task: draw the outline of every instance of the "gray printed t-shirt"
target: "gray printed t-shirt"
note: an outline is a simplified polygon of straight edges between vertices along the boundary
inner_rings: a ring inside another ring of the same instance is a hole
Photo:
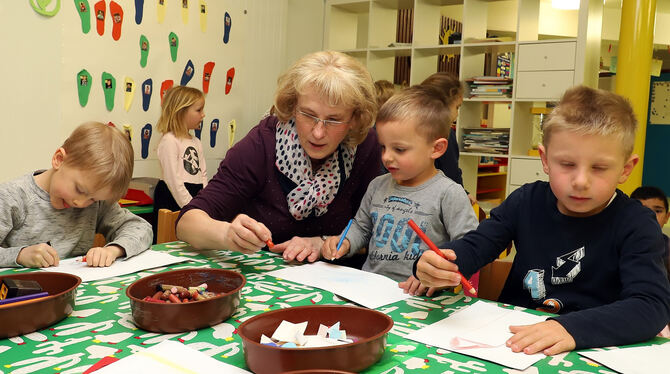
[[[94,238],[96,232],[104,235],[109,245],[113,244],[124,248],[127,258],[136,255],[149,248],[152,240],[152,230],[150,225],[143,219],[120,207],[118,203],[97,201],[85,208],[71,208],[59,210],[52,207],[49,194],[36,184],[34,176],[44,171],[37,171],[8,182],[0,184],[0,267],[17,267],[16,258],[23,248],[31,245],[49,242],[61,259],[83,255],[92,247]]]
[[[411,218],[437,246],[459,238],[468,232],[477,228],[478,224],[474,211],[462,186],[454,182],[439,171],[435,176],[420,186],[412,187],[400,186],[392,179],[391,174],[385,174],[374,179],[369,185],[356,216],[346,237],[351,245],[350,253],[355,253],[367,245],[368,249],[368,257],[363,266],[363,270],[381,274],[400,282],[405,281],[411,275],[414,261],[428,248],[407,223]]]

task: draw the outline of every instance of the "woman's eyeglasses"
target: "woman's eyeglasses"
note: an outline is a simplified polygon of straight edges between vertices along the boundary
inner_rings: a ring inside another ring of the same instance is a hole
[[[312,121],[313,126],[316,126],[319,122],[323,122],[325,128],[337,128],[350,122],[352,120],[346,121],[324,120],[312,115],[306,113],[300,110],[296,110],[296,113],[302,116],[306,119],[308,119]]]

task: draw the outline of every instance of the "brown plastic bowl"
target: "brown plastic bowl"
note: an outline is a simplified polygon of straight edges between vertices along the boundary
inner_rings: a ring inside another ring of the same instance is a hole
[[[215,325],[228,319],[238,307],[240,298],[240,291],[246,282],[245,276],[232,271],[220,269],[184,269],[165,272],[145,277],[133,282],[126,290],[126,294],[130,300],[132,315],[136,325],[145,330],[163,333],[173,333],[191,331]],[[161,284],[179,285],[184,287],[195,286],[207,282],[208,291],[225,294],[204,300],[179,304],[166,304],[143,301],[144,297],[153,295]]]
[[[358,307],[334,305],[316,305],[289,308],[262,313],[240,324],[237,331],[243,341],[244,355],[248,367],[255,373],[281,373],[289,371],[310,370],[335,370],[353,372],[360,372],[379,360],[384,352],[387,334],[393,325],[393,320],[382,312]],[[356,342],[348,344],[328,347],[300,348],[283,348],[260,344],[261,334],[270,337],[283,320],[295,323],[309,321],[305,335],[316,335],[320,323],[329,327],[339,321],[341,329],[345,330],[348,338],[353,338]]]
[[[48,327],[63,319],[74,311],[76,288],[81,284],[81,280],[78,276],[65,273],[53,272],[29,272],[29,273],[6,275],[0,276],[0,283],[6,278],[29,280],[33,280],[39,283],[43,290],[48,292],[49,296],[25,304],[0,306],[0,339],[26,334]]]

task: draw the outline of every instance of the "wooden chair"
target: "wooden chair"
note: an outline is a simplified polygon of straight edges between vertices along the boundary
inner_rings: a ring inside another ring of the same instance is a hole
[[[510,243],[506,249],[501,253],[499,258],[488,264],[479,270],[477,279],[478,297],[480,298],[497,301],[510,271],[512,263],[513,262],[504,260],[502,259],[511,253],[512,243]],[[474,204],[473,208],[480,223],[487,218],[486,213],[478,204]]]
[[[102,247],[106,244],[106,240],[104,236],[102,234],[98,233],[96,233],[94,239],[93,247]]]
[[[480,298],[497,301],[511,269],[512,263],[513,262],[500,259],[496,259],[479,270],[479,282],[478,297]]]
[[[160,209],[157,216],[157,229],[156,244],[174,241],[177,241],[175,226],[176,221],[180,211],[171,211],[167,209]]]

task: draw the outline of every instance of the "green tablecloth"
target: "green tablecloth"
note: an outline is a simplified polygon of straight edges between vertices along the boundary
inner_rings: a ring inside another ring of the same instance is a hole
[[[85,283],[78,288],[74,313],[60,322],[46,329],[15,338],[0,340],[0,372],[12,373],[81,373],[105,356],[124,357],[166,339],[178,340],[217,359],[246,369],[241,340],[235,329],[242,321],[265,311],[303,305],[348,303],[329,292],[267,276],[265,272],[283,267],[285,263],[281,257],[268,252],[246,255],[225,251],[201,253],[190,252],[187,246],[171,244],[157,245],[153,249],[169,251],[173,255],[188,257],[190,261],[163,268],[144,271],[134,274]],[[230,319],[216,326],[186,333],[160,335],[136,328],[132,321],[129,302],[125,294],[125,288],[140,277],[169,270],[194,267],[223,268],[242,272],[248,280],[241,293],[241,305]],[[517,373],[519,372],[488,362],[418,343],[404,338],[409,333],[448,316],[452,312],[476,300],[468,297],[446,293],[436,297],[414,297],[377,309],[393,318],[395,324],[388,336],[386,352],[380,361],[364,372],[368,373]],[[547,374],[614,373],[572,352],[543,359],[525,372]],[[410,312],[427,311],[429,316],[424,320],[411,318]],[[28,271],[21,269],[2,272]]]

